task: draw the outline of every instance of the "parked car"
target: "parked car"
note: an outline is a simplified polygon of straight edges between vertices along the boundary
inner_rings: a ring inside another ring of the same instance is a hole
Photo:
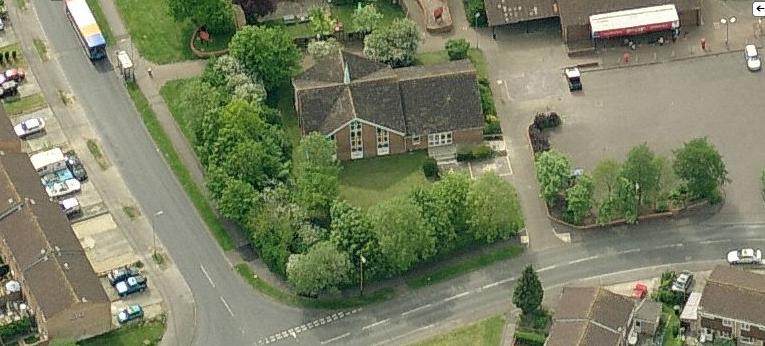
[[[46,174],[41,177],[41,181],[42,185],[47,187],[57,183],[63,182],[67,180],[74,179],[75,177],[68,168],[64,168],[58,170],[51,173]]]
[[[125,280],[119,282],[114,286],[117,292],[120,297],[125,297],[134,293],[143,292],[147,287],[147,280],[144,276],[140,275],[136,275],[130,277]]]
[[[71,172],[75,178],[81,182],[87,180],[88,176],[87,172],[78,157],[74,154],[73,150],[65,154],[66,160],[66,164],[68,168]]]
[[[18,83],[14,81],[4,81],[0,86],[0,96],[5,97],[7,97],[14,96],[18,94]]]
[[[144,312],[141,306],[136,304],[137,305],[131,305],[124,309],[120,311],[117,315],[117,319],[120,324],[126,323],[132,320],[139,319],[144,317]]]
[[[139,272],[137,268],[124,266],[119,268],[114,269],[107,274],[107,278],[112,286],[114,286],[118,283],[126,280],[131,277],[139,275]]]
[[[4,31],[5,27],[5,24],[3,20],[1,18],[0,21],[0,31]]]
[[[672,285],[671,290],[675,292],[680,292],[686,294],[690,293],[692,289],[694,282],[694,274],[688,271],[683,271],[676,277]]]
[[[80,182],[76,179],[71,179],[61,182],[57,182],[45,187],[47,193],[51,198],[60,197],[73,193],[80,191],[81,187]]]
[[[5,71],[4,74],[6,81],[13,81],[20,82],[24,80],[26,75],[25,74],[25,70],[21,68],[12,68]]]
[[[22,139],[39,132],[44,131],[46,123],[43,118],[38,117],[27,119],[14,126],[14,130],[17,136]]]
[[[727,255],[727,260],[729,264],[758,264],[762,263],[762,253],[760,249],[744,248],[730,251]]]
[[[81,209],[79,201],[76,197],[71,197],[58,201],[63,213],[68,217],[72,217],[80,213]]]
[[[744,50],[745,60],[747,68],[751,71],[757,71],[761,69],[761,61],[757,51],[756,45],[746,45]]]

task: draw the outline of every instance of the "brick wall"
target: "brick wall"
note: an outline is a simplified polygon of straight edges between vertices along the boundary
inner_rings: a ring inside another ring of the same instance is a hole
[[[403,153],[407,151],[406,141],[405,137],[404,137],[392,132],[389,132],[389,139],[390,155]]]
[[[362,132],[363,144],[364,158],[369,158],[377,156],[376,128],[370,125],[362,123]]]
[[[337,156],[338,160],[350,160],[350,131],[348,126],[346,126],[341,129],[335,133],[335,139],[337,146]]]
[[[700,13],[699,10],[688,10],[690,11],[679,12],[678,14],[680,25],[688,27],[693,26],[698,26],[699,24]]]
[[[483,141],[483,128],[472,128],[474,129],[469,129],[453,131],[452,135],[453,143],[459,146],[480,145]]]

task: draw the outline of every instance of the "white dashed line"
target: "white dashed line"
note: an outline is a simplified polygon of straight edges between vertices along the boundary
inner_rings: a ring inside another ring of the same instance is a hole
[[[464,297],[470,294],[469,290],[456,295],[443,299],[443,302],[446,302]]]
[[[634,253],[640,252],[642,250],[638,248],[639,249],[632,249],[621,251],[615,254],[620,255]]]
[[[221,297],[223,296],[219,297],[221,301],[225,307],[232,317],[234,316],[234,314],[229,305],[223,297]]]
[[[215,288],[216,287],[213,281],[204,267],[205,266],[200,265],[200,268],[204,275],[207,279],[213,288]]]
[[[677,243],[675,244],[669,244],[655,247],[654,249],[663,249],[677,247],[682,247],[685,245],[682,243]]]
[[[344,334],[338,336],[321,342],[321,345],[323,345],[334,342],[346,337],[350,336],[350,332],[348,332]]]
[[[600,256],[595,255],[597,256],[592,256],[575,260],[568,262],[569,265],[579,263],[596,259],[600,257]]]
[[[725,239],[721,240],[714,240],[702,241],[698,243],[706,245],[708,244],[725,243],[732,241],[728,239]]]
[[[537,272],[542,272],[554,269],[558,267],[558,265],[551,265],[537,270]]]
[[[390,319],[386,319],[368,325],[361,328],[364,330],[378,326],[386,323],[390,321]]]
[[[401,314],[401,316],[405,316],[412,313],[428,308],[432,306],[433,305],[429,303],[429,304],[424,305],[413,309],[405,312]]]

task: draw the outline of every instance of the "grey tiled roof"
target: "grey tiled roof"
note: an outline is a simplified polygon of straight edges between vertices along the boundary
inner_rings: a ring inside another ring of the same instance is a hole
[[[601,288],[587,287],[565,287],[559,304],[555,311],[554,322],[547,342],[547,346],[592,345],[618,345],[626,328],[635,305],[631,298],[617,294]]]
[[[703,291],[700,303],[701,311],[728,318],[740,320],[758,324],[765,325],[765,275],[755,273],[727,266],[717,266],[710,275]]]

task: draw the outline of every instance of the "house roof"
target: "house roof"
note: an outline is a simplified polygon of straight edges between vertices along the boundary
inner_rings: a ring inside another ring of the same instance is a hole
[[[555,10],[557,8],[554,6],[555,0],[485,0],[485,6],[487,18],[490,26],[502,25],[542,18],[554,17],[558,15]]]
[[[601,288],[587,287],[565,287],[554,317],[554,323],[547,341],[547,346],[592,345],[618,345],[624,331],[627,326],[634,307],[634,302],[631,298],[617,294]]]
[[[765,325],[765,275],[759,274],[728,266],[717,266],[710,275],[702,293],[699,311],[703,313],[708,313],[728,318],[745,321],[756,324]]]
[[[662,308],[661,303],[647,299],[645,299],[640,302],[635,310],[635,319],[639,319],[645,321],[654,321],[658,320],[661,314]]]
[[[699,0],[611,0],[607,1],[597,0],[584,0],[582,1],[559,1],[561,25],[564,27],[574,25],[584,25],[589,24],[589,18],[591,15],[611,12],[653,6],[669,4],[674,4],[679,12],[700,8]]]
[[[10,251],[11,260],[16,261],[22,283],[33,296],[43,314],[49,318],[80,302],[108,303],[109,301],[69,222],[55,202],[50,201],[41,184],[38,176],[25,153],[17,152],[0,154],[0,210],[6,211],[11,205],[21,202],[21,209],[13,212],[0,221],[0,238]],[[41,250],[45,250],[46,256],[41,255]]]
[[[4,111],[0,110],[0,150],[5,151],[11,151],[16,152],[20,151],[21,147],[21,142],[13,130],[13,126],[9,118],[6,116]]]
[[[403,134],[438,132],[479,127],[483,126],[483,118],[475,70],[467,60],[435,65],[413,67],[393,70],[390,66],[372,61],[362,56],[343,51],[319,62],[294,79],[293,83],[303,133],[317,132],[329,134],[353,119],[358,118]]]

